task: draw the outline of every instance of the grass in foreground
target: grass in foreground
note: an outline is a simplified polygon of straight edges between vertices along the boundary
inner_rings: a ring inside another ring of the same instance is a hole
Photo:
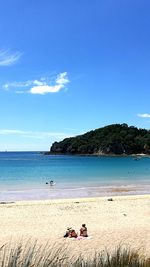
[[[73,259],[69,258],[67,254],[67,250],[60,248],[53,246],[53,248],[47,244],[43,247],[37,247],[36,243],[32,244],[29,243],[26,245],[19,244],[15,246],[9,245],[5,245],[0,248],[0,267],[59,267],[150,267],[150,258],[146,258],[139,255],[138,251],[133,250],[126,248],[119,247],[111,254],[106,251],[104,252],[96,253],[92,259],[84,260],[81,255],[75,262]]]

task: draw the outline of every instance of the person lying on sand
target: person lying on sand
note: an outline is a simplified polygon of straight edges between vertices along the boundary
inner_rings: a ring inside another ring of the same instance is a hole
[[[69,235],[72,229],[71,227],[68,227],[64,236],[64,238],[69,237]]]
[[[74,229],[72,229],[69,234],[69,238],[77,238],[78,237],[77,234]]]
[[[88,237],[87,233],[87,229],[86,224],[82,224],[82,226],[80,230],[80,236],[87,237]]]

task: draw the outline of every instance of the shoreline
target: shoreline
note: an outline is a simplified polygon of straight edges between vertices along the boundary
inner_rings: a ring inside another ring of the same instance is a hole
[[[147,195],[114,196],[112,201],[108,201],[107,197],[84,198],[62,199],[27,201],[18,201],[14,203],[0,204],[0,224],[1,238],[0,245],[3,245],[11,240],[16,242],[19,240],[27,241],[28,240],[37,240],[39,244],[45,244],[49,241],[52,247],[55,244],[62,247],[67,246],[70,252],[76,256],[82,253],[86,256],[104,249],[112,250],[120,244],[130,246],[133,248],[140,248],[145,254],[149,252],[150,246],[150,229],[149,225],[150,215],[150,210],[149,206],[150,202],[150,194]],[[73,227],[78,233],[82,223],[86,223],[88,230],[89,240],[74,240],[62,238],[68,226]]]
[[[84,199],[99,197],[113,197],[118,196],[145,195],[149,195],[150,193],[150,185],[147,181],[147,183],[140,184],[142,183],[118,184],[119,183],[113,184],[105,184],[107,185],[99,184],[85,186],[81,184],[82,185],[71,187],[64,187],[66,186],[60,187],[55,186],[51,187],[50,186],[43,188],[27,188],[10,190],[4,189],[5,190],[0,190],[0,203],[2,202],[15,201],[28,201],[60,199],[69,199],[80,198]]]

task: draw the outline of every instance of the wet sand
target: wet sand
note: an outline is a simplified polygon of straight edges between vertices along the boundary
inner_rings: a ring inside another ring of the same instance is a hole
[[[144,182],[140,184],[132,183],[128,184],[128,183],[121,184],[122,182],[119,183],[115,183],[111,185],[95,184],[96,185],[91,184],[87,185],[79,185],[79,184],[72,186],[74,185],[60,187],[59,185],[53,186],[50,187],[49,185],[45,186],[47,188],[30,188],[26,189],[24,188],[17,190],[0,190],[0,202],[7,201],[16,201],[37,200],[60,199],[82,198],[105,197],[124,195],[141,195],[150,194],[150,184],[148,183],[144,183]]]

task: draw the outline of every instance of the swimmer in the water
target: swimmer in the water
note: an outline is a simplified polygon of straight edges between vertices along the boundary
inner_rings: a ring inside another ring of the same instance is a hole
[[[50,182],[50,186],[53,186],[54,185],[54,181],[52,179]]]

